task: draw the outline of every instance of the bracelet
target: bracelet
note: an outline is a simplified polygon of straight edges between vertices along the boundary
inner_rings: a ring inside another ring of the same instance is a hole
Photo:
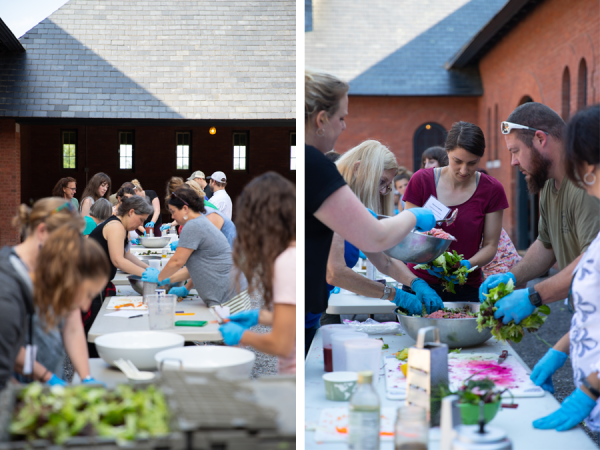
[[[586,377],[582,379],[582,383],[590,392],[590,393],[596,397],[596,399],[597,401],[599,397],[600,399],[600,391],[592,387]]]

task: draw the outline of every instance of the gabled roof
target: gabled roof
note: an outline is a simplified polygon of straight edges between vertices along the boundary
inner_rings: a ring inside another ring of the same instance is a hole
[[[0,54],[9,53],[21,53],[26,52],[19,41],[5,23],[0,18]]]
[[[478,70],[474,68],[463,70],[446,70],[444,64],[490,20],[504,5],[507,0],[400,0],[393,2],[386,0],[326,0],[312,3],[312,31],[306,33],[306,66],[312,69],[319,69],[333,73],[350,82],[350,95],[423,96],[446,96],[481,95],[483,90]]]
[[[18,55],[0,54],[0,116],[39,117],[189,119],[295,119],[295,1],[261,0],[245,1],[223,0],[72,0],[23,36],[20,41],[28,52]]]

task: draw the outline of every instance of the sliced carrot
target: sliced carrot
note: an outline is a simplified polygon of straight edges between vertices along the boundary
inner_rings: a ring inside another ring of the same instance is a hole
[[[337,427],[336,425],[336,430],[338,433],[347,434],[348,432],[347,428],[345,427]]]

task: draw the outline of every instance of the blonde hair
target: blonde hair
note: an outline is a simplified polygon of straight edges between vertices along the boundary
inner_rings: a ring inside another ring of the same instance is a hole
[[[384,170],[393,169],[397,170],[399,166],[393,153],[385,146],[375,140],[367,140],[347,152],[335,163],[342,176],[354,193],[366,207],[379,214],[390,216],[394,215],[393,190],[384,196],[379,193],[379,184],[381,176]],[[356,167],[357,162],[361,163]]]
[[[337,112],[341,99],[349,91],[349,84],[330,74],[323,72],[312,71],[307,69],[305,72],[305,122],[308,122],[310,118],[322,111],[326,112],[327,118],[331,117]]]
[[[130,182],[135,186],[135,190],[138,191],[142,191],[143,189],[140,183],[137,179],[135,179]]]
[[[192,180],[189,180],[184,183],[186,184],[192,188],[202,199],[204,199],[206,195],[202,188],[201,187],[196,181]]]
[[[57,197],[48,197],[36,201],[31,208],[24,204],[21,204],[18,209],[17,214],[12,221],[13,226],[19,229],[21,235],[25,240],[41,223],[45,223],[48,233],[52,232],[64,224],[71,222],[82,231],[85,227],[85,220],[72,208],[70,200]]]

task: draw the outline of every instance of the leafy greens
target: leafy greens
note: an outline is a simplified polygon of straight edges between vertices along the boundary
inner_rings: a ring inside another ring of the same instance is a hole
[[[444,290],[455,294],[454,283],[450,278],[454,276],[459,285],[464,285],[466,282],[468,274],[478,268],[476,266],[469,269],[465,266],[461,265],[460,261],[464,259],[462,254],[459,255],[454,249],[452,252],[445,252],[430,263],[414,265],[414,269],[426,270],[436,268],[441,268],[444,270],[440,273]]]

